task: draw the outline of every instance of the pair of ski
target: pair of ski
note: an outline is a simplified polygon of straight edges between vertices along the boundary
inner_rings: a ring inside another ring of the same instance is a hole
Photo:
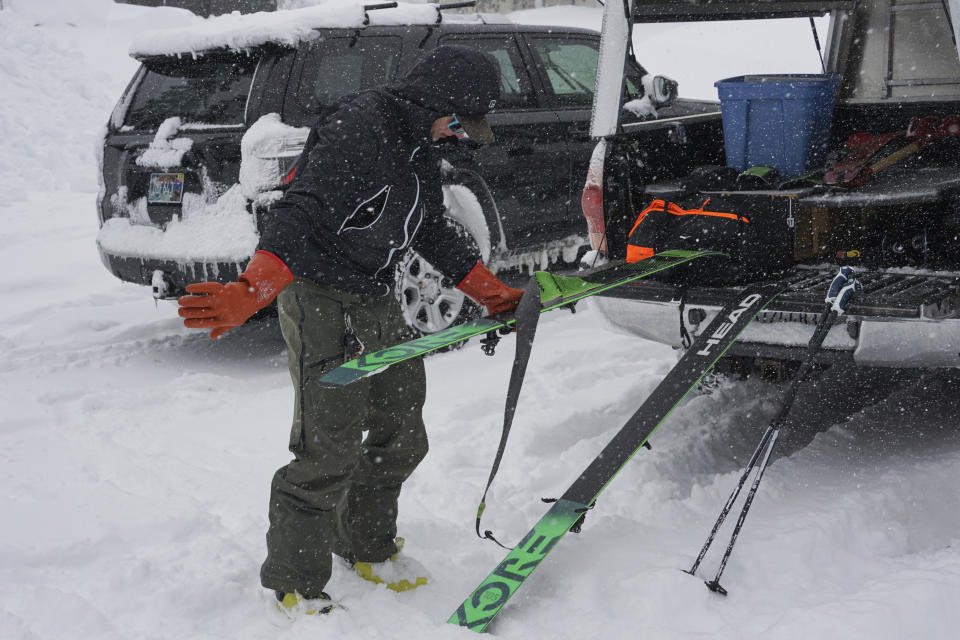
[[[456,610],[447,622],[483,632],[508,601],[567,532],[576,526],[606,487],[667,418],[673,410],[725,353],[754,318],[788,286],[782,282],[749,286],[718,313],[676,365],[603,450],[508,555]],[[620,264],[582,278],[566,278],[542,272],[535,274],[541,300],[540,312],[562,307],[581,299],[700,258],[721,255],[714,252],[666,252],[632,265]],[[360,357],[327,374],[322,381],[338,386],[380,370],[390,365],[478,335],[514,326],[517,319],[485,318]]]
[[[447,622],[479,632],[483,632],[508,601],[568,531],[577,531],[584,514],[592,508],[600,494],[666,420],[672,412],[732,345],[757,315],[790,286],[787,282],[776,282],[750,286],[720,310],[679,361],[600,453],[507,556],[456,610]],[[758,488],[780,431],[799,388],[823,343],[835,319],[843,310],[853,293],[861,288],[850,267],[843,267],[831,283],[826,299],[827,303],[808,346],[805,360],[782,401],[780,412],[765,432],[758,447],[689,573],[695,573],[751,472],[757,467],[757,473],[715,578],[705,583],[712,591],[726,594],[719,581]]]
[[[574,529],[613,479],[644,445],[688,394],[725,353],[754,318],[788,286],[782,282],[749,286],[732,301],[721,309],[679,361],[640,407],[564,493],[493,571],[456,610],[447,622],[481,632],[485,630],[508,601],[569,530]]]

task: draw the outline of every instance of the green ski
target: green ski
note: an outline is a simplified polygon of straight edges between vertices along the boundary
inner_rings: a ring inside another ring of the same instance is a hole
[[[447,622],[479,632],[484,631],[507,602],[571,527],[591,508],[600,494],[661,425],[689,392],[723,355],[754,318],[774,299],[788,287],[786,282],[750,286],[723,308],[704,330],[674,367],[601,452],[521,541],[494,570],[453,613]]]
[[[587,275],[576,277],[562,276],[539,270],[534,274],[540,289],[541,313],[565,306],[588,297],[700,258],[711,256],[727,256],[723,253],[708,251],[663,251],[646,260],[635,263],[620,262],[606,266]],[[401,344],[359,356],[330,371],[319,380],[321,384],[331,387],[340,387],[402,361],[421,356],[479,335],[483,335],[515,325],[516,321],[512,316],[499,315],[486,317],[454,326],[436,333],[419,337]]]

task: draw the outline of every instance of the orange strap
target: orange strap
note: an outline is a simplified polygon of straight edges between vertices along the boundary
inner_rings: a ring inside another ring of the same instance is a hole
[[[661,199],[655,199],[639,214],[635,222],[628,235],[628,239],[634,232],[650,211],[657,211],[661,212],[664,211],[665,201]],[[671,202],[671,206],[675,206]]]
[[[734,213],[707,211],[703,208],[709,203],[710,199],[708,197],[698,209],[685,210],[674,203],[667,203],[661,199],[655,199],[639,214],[635,222],[628,235],[631,236],[636,229],[650,212],[666,212],[673,215],[702,215],[720,217],[735,220],[742,219],[745,223],[749,223],[749,219]]]
[[[655,250],[651,247],[641,247],[636,245],[628,244],[627,248],[626,261],[628,263],[635,263],[653,257]]]
[[[737,214],[726,212],[705,211],[704,208],[709,202],[711,198],[707,198],[701,206],[697,209],[684,210],[673,203],[668,204],[667,213],[674,215],[702,215],[720,217],[735,220],[743,220],[746,224],[750,221],[745,217]]]

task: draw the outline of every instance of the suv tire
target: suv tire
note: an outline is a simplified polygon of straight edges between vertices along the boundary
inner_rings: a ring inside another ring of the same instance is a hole
[[[431,334],[482,315],[483,310],[456,288],[456,284],[438,271],[435,267],[416,251],[410,250],[397,268],[395,294],[407,324],[416,335]],[[463,224],[452,210],[447,210],[448,223],[458,228],[469,240],[474,252],[482,256],[483,239],[482,232]]]

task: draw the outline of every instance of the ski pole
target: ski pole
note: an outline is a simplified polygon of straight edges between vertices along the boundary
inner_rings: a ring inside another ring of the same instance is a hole
[[[736,487],[729,497],[721,511],[700,552],[690,569],[684,572],[690,575],[694,575],[710,547],[718,531],[729,514],[749,475],[756,465],[773,431],[772,427],[768,427],[756,449],[749,460],[745,469],[739,479]]]
[[[725,568],[753,501],[784,422],[791,409],[802,381],[812,367],[812,362],[830,329],[836,314],[829,303],[818,320],[817,326],[809,343],[806,357],[784,396],[779,412],[771,421],[757,449],[766,449],[749,492],[742,507],[716,575],[713,580],[704,582],[711,591],[727,596],[727,591],[720,585],[719,581]],[[753,470],[749,468],[744,474],[744,478]]]
[[[717,534],[730,512],[751,473],[762,455],[763,451],[777,427],[778,423],[785,415],[784,408],[789,412],[789,407],[797,393],[790,393],[798,385],[792,384],[784,397],[784,401],[776,417],[771,421],[750,458],[734,489],[713,525],[708,536],[688,573],[694,575],[710,548]],[[817,325],[808,346],[808,351],[811,344],[822,342],[827,333],[822,326],[826,323],[826,313],[829,309],[829,305],[817,320]],[[796,380],[807,374],[805,368],[797,372]]]
[[[785,394],[779,412],[770,422],[737,485],[721,512],[699,555],[688,573],[693,575],[707,552],[726,517],[762,453],[762,460],[735,525],[715,578],[704,583],[711,590],[726,596],[727,592],[719,582],[753,501],[777,440],[799,390],[800,385],[812,367],[813,362],[837,316],[843,314],[846,305],[853,293],[862,288],[851,267],[842,267],[829,286],[824,308],[819,317],[814,332],[807,346],[806,356]]]
[[[735,543],[756,493],[780,432],[780,427],[773,429],[762,461],[757,471],[756,476],[739,515],[726,550],[722,558],[715,578],[711,581],[705,581],[706,586],[712,591],[723,595],[727,595],[726,589],[720,585],[719,581],[731,554]]]

